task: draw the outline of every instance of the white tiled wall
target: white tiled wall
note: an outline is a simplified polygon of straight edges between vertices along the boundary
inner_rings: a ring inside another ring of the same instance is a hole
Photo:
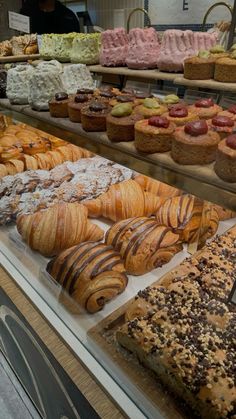
[[[91,17],[94,24],[100,26],[105,29],[114,28],[114,10],[124,10],[124,21],[126,26],[127,19],[130,12],[135,8],[144,6],[144,0],[87,0],[87,6]],[[142,27],[144,20],[144,16],[142,12],[137,12],[131,17],[130,27]]]

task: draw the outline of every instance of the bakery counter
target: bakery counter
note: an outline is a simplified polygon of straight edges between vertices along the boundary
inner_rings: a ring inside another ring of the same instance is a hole
[[[29,106],[16,106],[10,105],[8,99],[0,99],[0,106],[6,109],[15,119],[35,126],[41,129],[46,130],[54,135],[61,137],[71,142],[86,148],[98,154],[122,164],[132,169],[140,172],[186,191],[197,195],[201,198],[209,200],[232,210],[236,210],[236,185],[225,182],[218,178],[213,169],[213,164],[202,166],[183,166],[178,164],[173,161],[169,153],[158,153],[147,155],[137,152],[133,143],[113,143],[108,140],[106,133],[92,132],[86,132],[82,129],[81,124],[73,123],[67,119],[59,118],[52,118],[48,112],[41,112],[33,111]]]

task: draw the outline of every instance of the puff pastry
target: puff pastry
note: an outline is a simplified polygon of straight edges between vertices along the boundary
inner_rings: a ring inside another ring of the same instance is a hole
[[[182,191],[176,188],[144,175],[140,174],[133,179],[146,191],[158,196],[168,197],[168,198],[180,195],[182,194]]]

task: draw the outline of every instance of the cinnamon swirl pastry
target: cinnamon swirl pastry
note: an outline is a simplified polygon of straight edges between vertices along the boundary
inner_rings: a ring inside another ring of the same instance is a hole
[[[115,252],[113,248],[102,243],[87,242],[73,247],[62,252],[57,257],[50,261],[47,267],[48,272],[58,283],[62,285],[75,300],[86,310],[92,314],[102,309],[106,303],[124,291],[128,281],[123,262],[119,253]]]

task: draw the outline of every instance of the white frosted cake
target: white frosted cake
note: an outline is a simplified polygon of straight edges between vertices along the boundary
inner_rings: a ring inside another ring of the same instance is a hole
[[[37,66],[30,79],[30,86],[29,103],[32,108],[39,111],[48,110],[49,108],[48,103],[52,98],[57,93],[63,90],[63,88],[61,76],[61,72],[54,66],[48,66]]]
[[[90,34],[78,34],[74,39],[72,45],[71,53],[70,58],[71,56],[71,62],[76,63],[80,63],[90,65],[95,64],[99,62],[99,58],[101,39],[101,35],[96,33]]]
[[[85,64],[70,64],[72,65],[65,66],[63,71],[62,78],[64,89],[68,94],[72,94],[76,93],[79,88],[94,88],[94,83],[91,75],[89,70],[86,66]]]
[[[7,75],[7,96],[9,100],[12,104],[28,104],[28,100],[30,88],[30,81],[31,77],[34,72],[34,68],[30,65],[19,65],[14,68],[9,69]]]
[[[49,61],[42,61],[37,65],[37,69],[40,68],[42,68],[50,70],[55,70],[61,72],[63,71],[63,66],[59,61],[55,60],[51,60]]]

